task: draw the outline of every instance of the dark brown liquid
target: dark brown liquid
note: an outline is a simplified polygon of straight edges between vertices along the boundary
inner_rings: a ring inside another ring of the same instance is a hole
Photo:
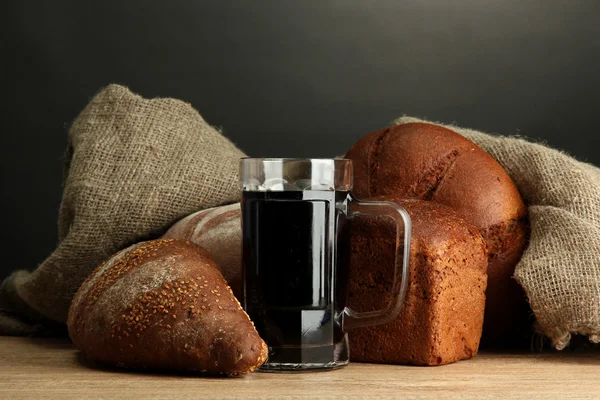
[[[288,191],[284,192],[244,192],[242,203],[245,288],[245,307],[261,336],[270,347],[269,363],[327,363],[333,360],[334,344],[342,340],[343,336],[340,325],[339,316],[344,307],[343,303],[349,256],[349,231],[343,210],[347,196],[347,192],[319,191]]]

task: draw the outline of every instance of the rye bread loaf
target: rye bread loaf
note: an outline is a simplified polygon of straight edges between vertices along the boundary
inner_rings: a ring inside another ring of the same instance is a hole
[[[412,238],[410,256],[410,282],[403,309],[396,319],[390,323],[371,327],[358,328],[349,332],[350,352],[352,361],[424,365],[440,365],[470,358],[477,353],[480,341],[484,316],[487,260],[486,245],[476,227],[467,222],[449,207],[437,203],[418,200],[400,200],[392,196],[380,196],[369,200],[393,201],[404,207],[412,218]],[[351,264],[348,289],[348,306],[358,311],[370,311],[384,308],[391,299],[395,245],[395,223],[387,217],[372,217],[362,216],[354,219],[351,235]]]
[[[241,211],[239,203],[211,208],[193,213],[177,222],[161,237],[188,240],[202,247],[208,251],[216,262],[220,270],[236,297],[240,298],[242,293],[241,270],[241,252],[242,246],[241,223]]]
[[[528,233],[525,205],[514,183],[500,165],[488,154],[472,142],[452,130],[428,123],[409,123],[380,130],[362,137],[345,156],[353,160],[355,176],[353,192],[360,198],[368,198],[381,195],[389,195],[399,198],[415,198],[434,201],[449,206],[478,228],[487,243],[488,253],[488,284],[485,319],[482,342],[491,345],[505,345],[514,342],[522,337],[522,333],[529,324],[530,311],[524,292],[512,277],[515,267],[526,245]]]
[[[169,239],[141,242],[119,252],[97,268],[82,285],[75,296],[68,315],[69,334],[75,345],[87,359],[123,367],[180,370],[236,375],[250,372],[262,364],[267,356],[267,348],[206,250],[188,241]]]

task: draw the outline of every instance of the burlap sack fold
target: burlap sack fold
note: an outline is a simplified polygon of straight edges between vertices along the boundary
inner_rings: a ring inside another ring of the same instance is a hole
[[[460,133],[480,146],[495,158],[504,167],[516,184],[521,194],[528,205],[531,228],[530,242],[515,270],[514,276],[526,292],[536,319],[537,330],[551,339],[553,346],[558,349],[564,348],[569,342],[572,334],[586,335],[594,343],[600,342],[600,168],[578,161],[562,152],[518,138],[495,136],[469,129],[439,124]],[[402,117],[393,122],[399,124],[414,122],[429,122],[409,117]]]
[[[34,272],[17,271],[0,286],[0,334],[36,334],[52,326],[48,320],[64,322],[72,297],[88,274],[108,256],[134,242],[161,235],[172,223],[191,213],[205,208],[238,201],[238,160],[245,155],[215,129],[208,125],[192,106],[179,100],[165,98],[145,99],[118,85],[110,85],[98,93],[76,119],[70,128],[65,181],[58,222],[59,246]]]

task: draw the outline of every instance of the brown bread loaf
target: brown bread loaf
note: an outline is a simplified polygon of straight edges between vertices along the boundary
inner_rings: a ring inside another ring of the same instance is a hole
[[[526,245],[528,232],[526,217],[526,208],[513,182],[500,165],[488,154],[472,142],[451,130],[436,125],[424,123],[410,123],[383,129],[365,136],[352,147],[346,156],[353,160],[355,175],[354,193],[361,199],[381,195],[391,195],[397,198],[415,198],[434,201],[449,206],[478,228],[487,243],[488,251],[488,283],[485,322],[482,342],[497,346],[507,344],[520,337],[522,329],[527,326],[530,312],[524,293],[512,277],[516,265]]]
[[[95,270],[79,289],[69,310],[68,323],[69,334],[75,345],[87,359],[129,368],[171,369],[235,375],[251,372],[263,363],[267,356],[267,348],[206,250],[188,241],[169,239],[138,243],[116,254]]]
[[[477,353],[481,335],[485,303],[486,273],[487,264],[486,245],[476,227],[468,223],[449,207],[432,202],[417,200],[402,200],[389,196],[380,196],[372,200],[393,201],[406,208],[411,217],[413,226],[410,259],[410,282],[403,309],[398,317],[391,323],[352,330],[349,334],[351,359],[355,361],[423,365],[441,365],[472,357]],[[361,216],[354,219],[353,223],[351,245],[351,265],[348,290],[348,306],[358,311],[368,311],[381,309],[391,300],[390,296],[393,273],[395,238],[395,225],[390,218]]]
[[[202,247],[208,251],[216,262],[222,273],[236,296],[240,299],[241,293],[241,254],[242,244],[240,219],[241,215],[240,203],[211,208],[194,213],[175,223],[161,238],[174,238],[188,240]]]

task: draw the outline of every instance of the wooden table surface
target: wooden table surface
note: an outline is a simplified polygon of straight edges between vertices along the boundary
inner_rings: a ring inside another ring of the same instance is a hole
[[[0,399],[10,400],[43,398],[64,400],[85,398],[120,399],[192,399],[199,398],[232,399],[258,398],[263,399],[322,399],[461,398],[546,399],[589,398],[600,399],[600,351],[586,351],[555,353],[519,354],[483,353],[471,360],[440,367],[414,367],[354,363],[342,369],[327,372],[287,374],[255,373],[242,377],[228,378],[168,375],[152,373],[125,372],[115,369],[94,369],[84,363],[72,345],[64,339],[41,339],[0,337]]]

